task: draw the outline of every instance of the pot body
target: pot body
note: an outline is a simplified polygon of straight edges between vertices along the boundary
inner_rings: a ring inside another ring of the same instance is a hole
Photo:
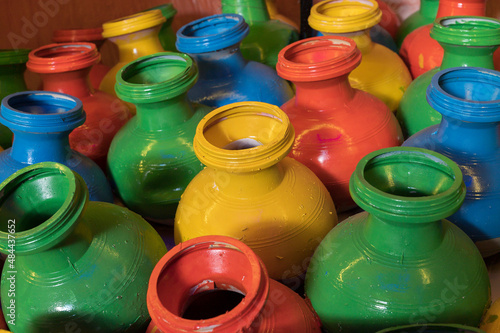
[[[395,11],[387,4],[382,0],[376,0],[382,12],[382,16],[381,20],[379,24],[384,30],[388,32],[394,41],[396,37],[397,33],[400,28],[401,24],[399,17]]]
[[[246,60],[242,55],[239,44],[248,33],[249,29],[242,16],[235,14],[220,14],[194,21],[182,27],[177,33],[177,47],[179,51],[187,53],[196,61],[199,71],[199,80],[188,93],[189,99],[195,103],[199,103],[214,107],[218,107],[237,102],[248,101],[259,101],[279,106],[293,97],[293,91],[288,83],[277,75],[275,70],[261,63]]]
[[[410,85],[404,94],[397,112],[397,116],[403,130],[404,136],[408,137],[427,127],[438,124],[441,120],[441,114],[430,106],[426,99],[426,92],[434,75],[441,70],[453,67],[478,67],[490,69],[494,69],[493,54],[500,43],[500,21],[495,19],[461,16],[463,17],[444,17],[437,19],[431,31],[432,38],[438,41],[445,51],[443,60],[440,67],[435,68],[417,77]]]
[[[422,333],[431,332],[436,333],[440,332],[445,333],[455,333],[453,332],[461,333],[485,333],[485,332],[475,327],[465,326],[461,325],[433,324],[424,324],[420,325],[416,324],[418,325],[413,325],[397,327],[382,330],[376,333],[406,333],[417,332]]]
[[[151,226],[136,214],[126,209],[107,203],[88,202],[88,193],[80,176],[60,164],[46,162],[27,167],[12,176],[2,184],[6,199],[2,201],[3,217],[11,221],[0,235],[2,252],[9,255],[8,236],[10,230],[16,230],[16,258],[9,263],[9,270],[3,270],[1,287],[2,305],[6,309],[15,298],[16,313],[23,314],[16,316],[14,324],[8,323],[12,332],[49,332],[62,331],[70,327],[93,332],[116,332],[126,330],[132,332],[144,332],[150,320],[145,306],[148,279],[157,261],[167,252],[161,239]],[[15,296],[8,290],[15,275]],[[45,231],[45,235],[40,235],[41,230]],[[30,196],[15,195],[23,193]]]
[[[29,50],[24,50],[22,49],[17,51],[11,50],[4,50],[0,52],[0,99],[2,99],[8,95],[18,92],[23,91],[27,89],[24,79],[24,73],[26,69],[26,63],[28,59]],[[0,146],[4,149],[9,148],[12,144],[13,133],[4,125],[0,123]]]
[[[398,47],[401,47],[402,44],[407,35],[416,29],[420,27],[425,25],[432,24],[437,14],[439,4],[439,0],[420,0],[420,7],[419,11],[415,12],[408,17],[402,22],[400,27],[397,33],[396,40]]]
[[[500,310],[500,301],[497,299],[491,306],[483,318],[480,327],[483,330],[487,333],[492,333],[500,331],[500,322],[499,318]]]
[[[465,189],[459,169],[452,161],[431,151],[397,147],[384,149],[369,154],[361,160],[351,179],[351,192],[355,200],[365,211],[343,221],[326,236],[312,258],[306,277],[305,292],[328,332],[375,332],[387,327],[417,323],[457,323],[476,327],[490,301],[490,287],[486,267],[479,252],[466,234],[453,224],[441,218],[457,210],[465,195]]]
[[[0,115],[0,121],[15,133],[12,147],[0,153],[0,180],[4,180],[18,170],[32,164],[49,161],[64,164],[80,174],[85,180],[90,193],[90,200],[95,201],[113,202],[112,192],[104,173],[97,164],[87,157],[71,149],[69,142],[69,135],[72,130],[85,122],[85,115],[81,101],[74,97],[65,94],[41,91],[33,91],[13,94],[3,99]]]
[[[467,195],[461,209],[448,218],[465,232],[476,244],[485,257],[499,252],[500,227],[497,220],[500,215],[500,208],[496,204],[500,187],[500,181],[496,171],[500,163],[500,151],[498,145],[498,120],[494,113],[498,105],[496,93],[500,85],[496,71],[471,67],[463,68],[456,67],[444,70],[437,73],[433,78],[427,92],[427,97],[432,107],[443,115],[440,124],[429,127],[412,136],[403,143],[404,146],[422,147],[438,152],[448,157],[458,164],[462,171],[467,189]],[[462,79],[456,82],[451,82],[449,78],[458,78]],[[484,78],[492,81],[485,83]],[[451,104],[443,105],[449,100]]]
[[[278,108],[265,103],[245,102],[232,104],[215,110],[200,122],[195,137],[195,152],[202,163],[208,166],[189,183],[182,197],[175,217],[174,234],[176,243],[205,235],[223,235],[240,239],[254,250],[264,262],[271,278],[279,280],[293,279],[306,271],[308,259],[321,239],[337,222],[337,216],[330,196],[321,181],[306,167],[293,159],[286,157],[293,143],[294,133],[286,115]]]
[[[167,3],[148,9],[149,10],[156,10],[156,9],[160,10],[162,14],[166,20],[162,25],[158,34],[159,41],[162,47],[165,51],[176,51],[175,44],[176,40],[176,36],[174,31],[171,25],[174,18],[177,13],[177,9],[173,5],[172,3]]]

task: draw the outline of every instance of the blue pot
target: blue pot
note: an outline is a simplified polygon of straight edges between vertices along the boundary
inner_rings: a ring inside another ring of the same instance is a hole
[[[458,212],[448,218],[469,235],[479,248],[484,257],[500,252],[500,159],[499,142],[500,102],[500,72],[474,67],[454,67],[437,72],[433,77],[427,91],[427,100],[431,106],[443,116],[440,124],[422,130],[410,137],[403,145],[430,149],[445,155],[457,163],[462,171],[467,190],[465,201]]]
[[[214,107],[220,107],[234,102],[253,101],[264,102],[275,105],[280,106],[293,97],[293,92],[288,82],[279,77],[274,69],[258,62],[245,60],[242,55],[240,49],[240,43],[249,32],[249,28],[243,17],[237,14],[221,14],[207,17],[194,21],[184,26],[177,31],[177,39],[176,46],[179,51],[189,54],[197,63],[199,72],[198,82],[188,91],[188,97],[192,102],[199,103]]]
[[[85,122],[86,116],[80,100],[72,96],[60,93],[40,91],[26,91],[6,96],[2,101],[0,112],[0,123],[8,127],[14,134],[12,147],[0,153],[0,181],[4,180],[15,172],[29,165],[41,162],[57,162],[67,166],[81,175],[89,188],[90,200],[108,202],[113,202],[113,195],[111,189],[103,172],[91,159],[71,149],[69,143],[69,135],[71,131]]]

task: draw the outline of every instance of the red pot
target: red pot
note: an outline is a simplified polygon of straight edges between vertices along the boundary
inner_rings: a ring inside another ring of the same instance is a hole
[[[395,117],[385,104],[373,95],[351,87],[348,80],[349,73],[358,66],[361,60],[361,54],[354,41],[345,37],[324,36],[302,40],[285,47],[279,54],[277,67],[278,75],[293,82],[296,88],[296,96],[281,107],[288,115],[296,132],[296,140],[290,156],[309,167],[322,181],[330,192],[338,211],[343,211],[355,207],[349,192],[349,180],[360,159],[370,152],[383,148],[400,145],[403,137],[400,127]]]
[[[234,238],[223,236],[204,236],[181,243],[168,252],[157,264],[150,278],[147,297],[147,305],[152,321],[146,333],[191,332],[236,333],[234,332],[321,332],[319,320],[309,304],[290,289],[268,277],[267,272],[258,256],[247,246]]]
[[[73,29],[55,30],[53,34],[52,40],[57,43],[91,42],[95,44],[99,50],[104,42],[104,38],[102,36],[102,27],[97,28],[85,29]],[[94,89],[98,89],[101,82],[103,78],[110,69],[111,67],[104,65],[101,61],[93,66],[90,72],[89,76],[91,84]]]
[[[381,0],[376,0],[382,12],[382,18],[379,25],[387,31],[391,35],[393,39],[395,39],[399,28],[401,24],[401,20],[394,10],[387,4]]]
[[[86,120],[84,124],[72,131],[69,137],[71,148],[85,155],[93,160],[104,169],[106,164],[107,153],[113,137],[118,131],[130,118],[130,111],[122,101],[115,97],[93,88],[90,84],[88,76],[92,66],[99,62],[100,56],[95,44],[89,43],[64,43],[60,44],[50,44],[34,50],[30,52],[27,67],[30,71],[41,74],[43,86],[43,90],[69,94],[81,100],[86,114]]]
[[[441,65],[442,59],[445,52],[438,42],[430,37],[430,31],[433,25],[429,24],[421,27],[410,33],[404,40],[399,53],[407,65],[414,79],[415,78],[428,71]],[[448,16],[485,16],[486,7],[485,0],[441,0],[439,3],[437,18]],[[495,54],[495,68],[500,69],[500,53],[498,50]]]

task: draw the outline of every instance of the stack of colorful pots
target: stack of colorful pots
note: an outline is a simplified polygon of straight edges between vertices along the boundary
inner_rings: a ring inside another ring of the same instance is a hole
[[[221,0],[213,12],[195,18],[170,2],[106,21],[98,28],[56,27],[52,43],[27,50],[0,51],[0,245],[2,272],[0,293],[3,315],[0,332],[193,332],[374,332],[500,332],[500,286],[496,280],[500,251],[500,131],[500,72],[495,70],[500,40],[500,20],[486,16],[484,0],[421,0],[419,11],[404,19],[390,0],[322,0],[308,7],[304,0],[300,28],[314,32],[305,38],[296,21],[279,13],[280,2],[269,0]],[[105,50],[106,41],[117,53],[112,61]],[[38,80],[24,83],[25,68]]]

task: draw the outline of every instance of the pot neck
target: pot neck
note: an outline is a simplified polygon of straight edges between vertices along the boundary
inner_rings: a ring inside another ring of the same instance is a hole
[[[24,164],[32,164],[47,161],[52,161],[62,163],[66,162],[71,156],[72,151],[69,144],[69,135],[70,131],[59,133],[35,133],[13,130],[14,136],[10,156],[15,160]]]
[[[120,36],[109,38],[113,43],[117,45],[119,54],[119,62],[129,62],[140,57],[164,51],[159,40],[158,35],[161,26],[157,26],[155,27]]]
[[[349,101],[354,97],[355,91],[350,84],[348,80],[348,75],[343,75],[339,77],[327,80],[312,82],[294,82],[296,89],[295,104],[296,106],[310,110],[328,110],[334,108],[339,108],[345,106],[345,103]]]
[[[436,17],[439,5],[439,0],[421,0],[420,3],[420,7],[419,11],[423,17],[435,18]]]
[[[265,0],[222,0],[221,4],[222,6],[222,13],[231,13],[238,14],[244,17],[245,21],[249,24],[256,22],[270,21],[270,17]]]
[[[444,55],[440,69],[445,69],[455,67],[478,67],[490,69],[494,69],[493,54],[498,46],[482,47],[472,47],[464,45],[455,45],[443,43],[440,43],[444,50]]]
[[[174,128],[190,119],[194,115],[194,110],[192,105],[189,101],[186,93],[180,95],[160,102],[150,103],[139,103],[135,104],[137,108],[137,122],[141,128],[147,131],[157,131],[166,130]]]
[[[87,97],[93,94],[94,90],[90,82],[89,75],[91,67],[80,70],[62,73],[41,74],[43,86],[43,90],[47,91],[51,91],[69,94],[80,99]]]
[[[198,68],[200,80],[208,80],[234,78],[238,77],[248,62],[242,55],[238,44],[233,46],[222,50],[212,52],[196,54],[188,54],[196,61]]]
[[[486,7],[485,0],[440,0],[438,10],[436,17],[437,18],[448,16],[459,16],[463,15],[474,16],[485,16],[486,12]]]

